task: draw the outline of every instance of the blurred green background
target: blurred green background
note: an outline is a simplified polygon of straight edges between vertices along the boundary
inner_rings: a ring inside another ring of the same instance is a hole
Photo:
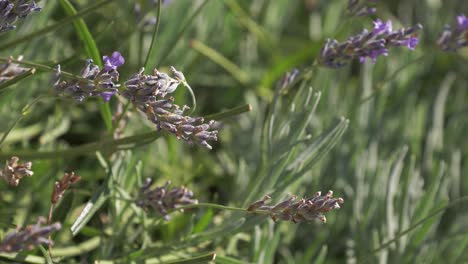
[[[66,197],[53,217],[65,225],[55,239],[57,257],[64,263],[86,263],[93,260],[131,261],[181,259],[216,252],[218,263],[461,263],[468,260],[467,174],[468,170],[468,52],[466,48],[452,53],[442,52],[436,43],[445,24],[455,25],[455,16],[468,13],[468,1],[462,0],[359,1],[377,7],[376,14],[366,17],[353,17],[346,12],[347,0],[171,0],[161,6],[160,25],[153,52],[149,58],[149,66],[168,73],[171,65],[182,71],[193,89],[198,103],[195,115],[204,116],[249,103],[253,111],[223,120],[218,142],[211,151],[197,146],[190,146],[170,135],[165,135],[153,142],[112,153],[107,148],[70,154],[58,151],[111,139],[100,113],[98,100],[92,99],[80,104],[48,97],[36,104],[22,117],[22,109],[40,96],[51,95],[53,73],[41,70],[13,85],[0,90],[1,134],[14,127],[0,147],[0,155],[4,161],[12,154],[33,162],[34,176],[23,180],[17,189],[0,183],[0,226],[4,236],[13,226],[33,223],[38,216],[47,214],[53,182],[67,171],[74,171],[84,178]],[[274,223],[269,219],[209,209],[174,214],[169,223],[154,215],[147,215],[117,197],[136,196],[141,180],[153,176],[160,185],[167,181],[190,188],[199,201],[241,207],[268,194],[277,202],[291,194],[309,197],[317,191],[331,191],[346,201],[341,209],[327,214],[327,223]],[[20,21],[17,30],[1,34],[0,51],[2,57],[24,55],[24,60],[52,66],[59,63],[63,70],[78,74],[89,52],[72,23],[62,23],[60,27],[46,33],[32,34],[67,17],[61,1],[40,1],[43,10]],[[113,0],[82,17],[102,56],[119,50],[127,61],[119,70],[122,83],[143,66],[153,37],[152,17],[157,16],[157,6],[150,1]],[[370,29],[375,18],[392,20],[395,29],[422,23],[420,42],[415,51],[395,48],[372,64],[355,62],[340,69],[315,68],[309,71],[326,37],[342,41],[365,28]],[[72,236],[68,230],[90,197],[104,194],[98,186],[106,189],[105,200],[78,235]],[[138,135],[156,129],[131,106],[119,137]],[[275,88],[283,75],[294,68],[306,73],[293,84],[286,95],[275,96]],[[190,94],[181,87],[174,95],[177,103],[190,105]],[[100,1],[69,1],[79,12]],[[118,113],[126,101],[120,98],[110,101],[111,114]],[[60,253],[61,249],[76,249],[73,253]],[[77,252],[79,245],[93,245]],[[134,12],[137,1],[142,12]],[[26,253],[40,255],[40,250]]]

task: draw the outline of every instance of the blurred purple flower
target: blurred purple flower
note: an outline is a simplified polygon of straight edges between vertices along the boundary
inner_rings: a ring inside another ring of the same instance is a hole
[[[0,244],[0,252],[16,252],[24,250],[32,250],[37,246],[42,244],[45,245],[53,245],[53,242],[48,238],[52,232],[57,231],[61,229],[61,224],[57,222],[53,224],[45,226],[40,226],[46,223],[46,218],[40,217],[36,224],[28,226],[22,230],[17,230],[11,233],[7,234],[3,240]]]
[[[16,28],[15,24],[18,18],[24,18],[32,12],[37,12],[42,9],[37,5],[35,1],[27,0],[0,0],[0,33],[8,31]]]
[[[319,64],[327,67],[336,68],[343,67],[352,60],[358,58],[362,64],[368,57],[374,64],[378,56],[387,56],[389,48],[393,46],[406,46],[412,51],[418,43],[417,35],[417,31],[423,27],[419,24],[414,27],[400,29],[396,31],[392,31],[392,25],[391,21],[384,22],[378,18],[377,20],[373,22],[374,28],[371,32],[364,30],[359,34],[348,38],[345,42],[340,43],[336,40],[327,39],[321,51],[319,59]]]
[[[443,30],[438,40],[438,44],[442,50],[447,51],[456,51],[461,48],[468,46],[468,18],[463,14],[456,17],[457,25],[452,29],[450,26],[446,25]]]

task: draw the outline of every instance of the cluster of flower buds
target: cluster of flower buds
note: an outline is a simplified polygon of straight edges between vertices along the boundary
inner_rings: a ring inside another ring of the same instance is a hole
[[[121,94],[134,103],[139,110],[146,114],[147,118],[156,125],[158,130],[163,130],[174,134],[178,139],[182,139],[191,144],[195,143],[210,149],[212,148],[208,141],[216,141],[218,131],[215,129],[216,125],[214,121],[210,121],[205,124],[203,117],[190,117],[184,113],[190,108],[186,106],[180,107],[174,103],[174,98],[168,95],[175,91],[179,85],[185,83],[185,78],[183,74],[171,66],[174,78],[155,69],[152,76],[143,74],[144,68],[132,76],[125,84],[127,90]]]
[[[354,16],[366,16],[376,13],[377,9],[371,5],[374,5],[377,0],[362,0],[364,1],[356,0],[348,0],[348,2],[347,9],[350,14]]]
[[[27,0],[0,0],[0,33],[8,31],[16,28],[15,24],[18,18],[24,18],[34,11],[40,11],[41,9],[36,3],[35,1]]]
[[[33,171],[31,170],[32,166],[32,162],[19,163],[19,158],[15,156],[13,156],[7,161],[3,171],[0,171],[0,178],[2,178],[12,186],[16,187],[17,186],[18,186],[21,179],[26,176],[30,177],[33,175]]]
[[[370,32],[366,30],[359,34],[358,35],[349,37],[347,41],[340,43],[336,40],[327,39],[321,50],[319,60],[320,64],[328,67],[335,68],[344,67],[349,61],[358,58],[362,64],[369,57],[374,63],[379,55],[387,56],[389,47],[396,46],[405,46],[412,51],[418,43],[417,33],[423,27],[419,24],[414,27],[400,29],[396,31],[392,31],[392,21],[383,22],[379,19],[374,22],[374,29]]]
[[[62,198],[65,191],[69,189],[71,185],[72,185],[77,182],[82,178],[73,172],[70,173],[65,173],[61,180],[60,181],[56,181],[54,187],[53,192],[51,198],[51,204],[55,204]]]
[[[453,29],[446,25],[438,41],[438,45],[445,51],[455,51],[460,48],[468,46],[468,19],[465,15],[461,15],[456,17],[457,23],[455,28]]]
[[[9,80],[13,79],[18,76],[30,70],[30,68],[28,68],[22,67],[12,61],[12,57],[11,60],[3,64],[0,64],[0,84]],[[20,61],[24,58],[20,55],[17,60]]]
[[[119,74],[117,70],[119,66],[123,65],[125,61],[122,55],[118,52],[114,52],[111,57],[103,56],[104,66],[101,70],[91,59],[87,59],[85,67],[81,70],[81,78],[69,80],[61,80],[61,72],[60,65],[57,66],[56,71],[56,79],[54,85],[55,92],[60,96],[71,97],[81,103],[86,98],[100,96],[107,102],[118,90],[119,85],[115,83],[119,80]]]
[[[169,187],[171,182],[167,182],[164,186],[156,187],[152,189],[151,188],[153,181],[151,178],[147,178],[147,179],[143,186],[140,188],[139,197],[136,204],[141,207],[147,212],[149,208],[153,208],[155,211],[163,216],[165,220],[169,220],[168,210],[174,209],[184,205],[196,204],[199,202],[195,199],[193,199],[193,192],[184,187],[173,187],[171,190]]]
[[[6,235],[2,242],[0,244],[0,252],[16,252],[24,250],[30,250],[39,245],[46,245],[50,246],[54,243],[48,238],[50,234],[61,229],[61,224],[58,222],[50,225],[40,226],[46,223],[46,218],[40,217],[37,223],[33,225],[28,226],[22,230],[17,230],[11,233]]]
[[[317,192],[312,198],[296,200],[297,196],[294,196],[273,206],[266,205],[270,197],[266,196],[262,199],[251,204],[246,210],[253,213],[268,214],[275,222],[279,220],[287,221],[291,221],[294,223],[312,221],[318,219],[324,223],[326,222],[326,218],[324,214],[334,209],[338,209],[345,201],[341,198],[333,198],[333,192],[329,191],[326,195],[322,196],[321,192]]]

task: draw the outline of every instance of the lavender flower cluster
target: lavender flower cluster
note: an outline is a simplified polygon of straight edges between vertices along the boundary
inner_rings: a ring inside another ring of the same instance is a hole
[[[56,93],[61,96],[69,96],[74,98],[81,103],[85,98],[90,97],[100,96],[107,102],[118,90],[119,84],[116,84],[119,78],[119,74],[117,70],[119,66],[123,65],[125,61],[119,52],[114,52],[111,57],[105,56],[103,58],[104,62],[104,66],[101,70],[91,59],[87,60],[85,66],[80,73],[81,79],[62,80],[61,75],[61,70],[60,65],[57,66],[54,87]]]
[[[16,252],[24,250],[30,250],[39,245],[53,245],[53,242],[48,238],[52,232],[57,231],[61,229],[61,224],[57,222],[53,224],[49,225],[43,226],[46,222],[45,218],[40,217],[36,224],[27,226],[24,230],[18,230],[6,235],[2,242],[0,244],[0,252]]]
[[[16,28],[16,26],[14,25],[19,18],[24,18],[32,12],[36,12],[42,10],[35,1],[27,0],[0,0],[0,33],[8,31]]]
[[[170,182],[167,182],[164,186],[156,187],[151,190],[151,185],[153,184],[153,180],[151,178],[147,178],[147,179],[143,186],[140,188],[139,197],[136,204],[141,207],[147,212],[152,207],[155,211],[163,216],[165,220],[169,220],[170,218],[168,214],[169,210],[177,208],[183,205],[197,204],[199,200],[193,199],[193,192],[184,187],[174,187],[169,190]]]
[[[182,73],[171,67],[175,79],[170,76],[155,69],[152,75],[144,75],[142,69],[131,77],[124,85],[128,89],[121,94],[132,102],[139,110],[146,114],[147,118],[156,125],[158,130],[163,130],[174,134],[178,139],[182,139],[190,144],[194,143],[210,149],[212,148],[208,141],[216,141],[218,132],[215,128],[215,122],[211,121],[205,123],[203,117],[192,117],[184,114],[190,108],[186,106],[180,107],[174,103],[174,98],[168,95],[174,92],[181,83],[185,82],[185,78]]]
[[[21,179],[26,176],[30,178],[33,174],[32,167],[32,162],[29,162],[19,163],[19,158],[15,156],[13,156],[7,161],[3,170],[4,171],[0,171],[0,178],[3,178],[10,186],[14,186],[14,187],[18,186]]]
[[[447,51],[455,51],[460,48],[468,46],[468,18],[464,15],[460,15],[456,17],[457,23],[456,27],[452,29],[450,26],[445,26],[445,27],[439,38],[438,43],[442,50]]]
[[[318,219],[324,223],[326,222],[326,218],[324,214],[334,209],[339,209],[341,204],[345,203],[342,198],[333,198],[333,192],[329,191],[326,195],[322,196],[320,190],[312,197],[308,199],[301,199],[296,201],[297,197],[293,196],[288,199],[273,206],[265,205],[271,197],[266,196],[262,199],[251,204],[246,210],[253,213],[267,213],[275,222],[279,220],[288,221],[295,223],[311,221]]]
[[[417,32],[423,27],[419,24],[414,27],[405,28],[395,31],[392,30],[392,22],[390,21],[384,22],[378,19],[374,22],[374,28],[370,33],[368,30],[364,30],[358,35],[349,37],[347,41],[340,43],[336,40],[327,39],[321,50],[319,60],[319,64],[333,68],[343,67],[352,60],[358,58],[362,64],[368,57],[374,63],[379,55],[388,56],[388,49],[393,46],[405,46],[412,51],[418,43]]]

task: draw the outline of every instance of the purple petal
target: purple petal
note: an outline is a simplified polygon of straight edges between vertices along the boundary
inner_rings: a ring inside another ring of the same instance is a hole
[[[373,22],[374,26],[373,35],[378,35],[387,33],[391,33],[392,29],[392,23],[389,19],[387,22],[383,23],[383,21],[379,19],[377,19],[377,20]]]
[[[407,41],[406,46],[411,50],[413,50],[418,44],[418,38],[416,37],[410,37]]]
[[[100,95],[103,99],[105,102],[109,102],[111,98],[116,92],[112,91],[113,92],[102,92]]]
[[[123,56],[118,51],[114,51],[111,56],[112,57],[104,56],[103,57],[104,65],[104,69],[107,71],[109,71],[113,69],[116,70],[117,68],[125,63],[125,60]]]
[[[459,15],[461,16],[457,16],[457,20],[458,28],[461,30],[467,30],[468,28],[468,18],[464,15]]]

